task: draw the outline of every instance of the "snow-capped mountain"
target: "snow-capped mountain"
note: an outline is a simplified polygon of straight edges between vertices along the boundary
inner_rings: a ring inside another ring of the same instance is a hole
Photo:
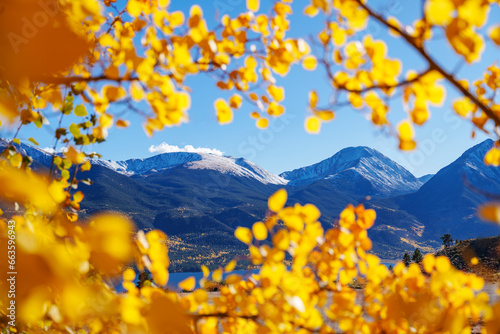
[[[343,185],[350,182],[352,190],[367,195],[376,195],[385,196],[401,194],[412,192],[419,189],[422,183],[404,168],[379,152],[373,149],[366,147],[350,147],[342,150],[333,156],[316,164],[280,174],[285,179],[289,180],[291,185],[300,186],[309,185],[321,180],[327,180],[337,185]]]
[[[108,168],[125,175],[140,175],[145,176],[170,169],[176,167],[181,167],[193,170],[210,170],[237,177],[252,178],[264,184],[286,185],[288,181],[276,175],[245,159],[206,153],[173,152],[160,154],[146,159],[132,159],[123,161],[97,160],[93,160],[92,163],[98,165]]]
[[[500,196],[500,167],[486,166],[483,161],[485,154],[493,145],[493,140],[486,140],[468,150],[452,163],[442,169],[423,185],[419,190],[414,193],[406,195],[398,199],[399,207],[413,215],[426,226],[426,233],[433,234],[440,234],[449,233],[462,239],[479,236],[488,236],[498,234],[498,228],[492,224],[482,222],[477,215],[477,209],[479,205],[494,198],[487,195]]]
[[[127,176],[146,176],[176,167],[181,167],[194,170],[210,170],[237,177],[241,177],[254,179],[261,183],[265,184],[286,185],[288,181],[243,158],[236,158],[229,156],[223,156],[207,153],[173,152],[160,154],[144,159],[130,159],[122,161],[116,161],[100,159],[91,159],[91,164],[101,166]],[[21,154],[31,156],[35,162],[46,167],[50,166],[52,159],[52,155],[45,151],[27,144],[22,143],[19,145],[13,144]],[[9,141],[0,138],[0,148],[5,147],[9,144]]]

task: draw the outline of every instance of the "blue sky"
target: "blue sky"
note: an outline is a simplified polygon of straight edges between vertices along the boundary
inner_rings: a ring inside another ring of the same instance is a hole
[[[320,135],[310,135],[304,131],[304,120],[308,113],[306,108],[308,91],[314,89],[318,91],[321,101],[326,101],[333,90],[327,82],[325,72],[319,67],[315,72],[307,72],[296,64],[286,78],[278,78],[277,84],[286,87],[286,97],[284,104],[287,112],[282,117],[272,120],[269,129],[258,130],[249,115],[252,110],[251,106],[245,105],[237,112],[232,123],[222,126],[217,123],[212,102],[217,98],[230,96],[215,88],[216,81],[208,76],[189,77],[187,84],[192,88],[190,122],[179,127],[173,127],[157,133],[151,138],[146,135],[142,127],[143,121],[140,117],[130,114],[132,126],[126,129],[112,129],[105,143],[91,146],[88,150],[100,152],[105,159],[120,160],[131,158],[143,158],[153,155],[149,150],[150,146],[164,143],[181,147],[188,145],[218,149],[228,155],[247,158],[272,172],[278,173],[318,162],[331,156],[343,148],[351,146],[368,146],[376,149],[405,167],[417,176],[435,172],[454,160],[468,148],[487,138],[479,132],[475,139],[471,139],[472,126],[468,122],[460,120],[451,109],[451,101],[458,96],[454,88],[447,86],[447,97],[443,107],[433,108],[430,122],[417,129],[418,150],[408,153],[399,152],[397,140],[384,134],[365,119],[363,114],[351,108],[344,108],[337,111],[335,121],[323,124]],[[410,68],[423,70],[425,65],[417,54],[408,48],[402,40],[388,36],[384,29],[375,22],[371,22],[367,30],[376,38],[387,42],[389,56],[403,59],[403,73]],[[389,1],[368,1],[368,4],[386,16],[396,16],[403,23],[411,23],[421,11],[419,1],[393,0]],[[291,37],[316,35],[323,26],[323,17],[309,18],[301,14],[306,1],[296,1],[291,19],[292,24]],[[234,17],[245,8],[245,0],[199,1],[210,26],[214,26],[216,10],[222,11]],[[499,59],[498,48],[488,41],[480,62],[471,65],[464,64],[459,73],[460,78],[476,79],[490,65]],[[432,55],[445,68],[452,69],[459,61],[453,54],[446,38],[437,36],[435,41],[428,43]],[[38,138],[41,148],[52,146],[54,134],[28,126],[20,134],[21,139],[32,137]],[[400,97],[391,102],[390,120],[395,123],[405,117]],[[172,0],[171,9],[181,10],[187,13],[193,1]],[[261,11],[266,13],[273,1],[262,0]],[[490,14],[489,23],[500,17],[500,10],[496,9]],[[57,118],[51,117],[51,123],[55,123]],[[1,136],[10,136],[4,131]]]

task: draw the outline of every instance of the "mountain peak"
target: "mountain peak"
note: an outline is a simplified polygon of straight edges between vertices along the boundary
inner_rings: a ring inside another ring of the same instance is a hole
[[[304,167],[280,174],[280,176],[290,181],[291,185],[307,185],[322,180],[339,183],[346,181],[351,184],[357,182],[364,183],[363,188],[367,187],[367,195],[384,195],[404,193],[417,190],[421,186],[421,182],[417,179],[407,170],[378,151],[367,147],[361,146],[359,147],[350,147],[343,149],[331,157],[311,166]]]

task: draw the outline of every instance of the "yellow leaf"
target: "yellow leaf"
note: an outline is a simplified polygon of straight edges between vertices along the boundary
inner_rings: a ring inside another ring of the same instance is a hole
[[[71,162],[73,164],[82,164],[85,160],[85,154],[82,152],[77,151],[73,146],[70,146],[66,152],[65,153],[66,158],[68,158]]]
[[[304,69],[311,71],[315,70],[317,65],[317,61],[315,57],[313,56],[307,56],[303,58],[302,64]]]
[[[136,274],[134,270],[130,268],[127,268],[123,273],[123,279],[126,281],[134,281]]]
[[[238,109],[241,107],[242,103],[242,98],[240,95],[236,94],[234,94],[229,100],[230,107],[234,109]]]
[[[77,191],[73,196],[74,201],[79,203],[80,202],[83,200],[84,196],[84,195],[81,191]]]
[[[129,126],[130,124],[131,123],[127,120],[124,120],[120,119],[116,121],[116,126],[119,128],[125,128]]]
[[[274,246],[278,249],[283,250],[287,250],[290,244],[290,238],[289,234],[285,229],[281,229],[276,233],[272,239]]]
[[[209,276],[210,272],[208,268],[209,267],[207,267],[204,265],[202,265],[201,268],[203,273],[203,277],[205,278]]]
[[[232,122],[233,118],[233,113],[231,109],[225,100],[221,99],[217,99],[214,103],[214,105],[216,112],[217,119],[220,124],[227,124]]]
[[[454,4],[452,0],[430,0],[426,1],[425,8],[425,16],[431,24],[441,25],[445,25],[449,24],[452,19],[452,15],[455,10]]]
[[[259,10],[260,4],[260,0],[247,0],[246,3],[247,9],[253,12],[257,12]]]
[[[230,261],[225,267],[224,270],[226,272],[230,272],[234,270],[237,263],[235,260]]]
[[[85,171],[87,171],[91,169],[91,164],[89,160],[87,160],[80,166],[80,170],[84,172]]]
[[[287,193],[285,189],[281,189],[279,190],[269,197],[268,202],[268,206],[270,210],[274,212],[278,212],[283,209],[286,203],[287,199]]]
[[[222,280],[222,276],[223,272],[221,268],[219,268],[214,271],[212,275],[212,279],[216,282],[221,282]]]
[[[408,121],[404,121],[399,124],[398,129],[400,143],[399,148],[402,150],[412,150],[416,147],[416,143],[413,139],[414,134],[413,133],[413,129],[411,125]]]
[[[109,128],[112,126],[113,122],[113,116],[109,114],[102,114],[99,119],[100,126],[101,126],[104,128]]]
[[[137,82],[135,81],[131,83],[129,87],[130,93],[133,100],[138,101],[142,100],[144,97],[144,92],[142,86]]]
[[[30,137],[31,138],[27,139],[35,145],[38,146],[39,144],[34,138]]]
[[[267,239],[267,235],[268,233],[266,225],[262,222],[257,222],[253,224],[252,229],[253,234],[256,240],[263,240]]]
[[[486,203],[488,204],[484,204],[479,207],[479,215],[481,219],[495,223],[500,224],[500,203]]]
[[[500,46],[500,25],[496,25],[498,26],[491,27],[489,30],[489,36],[493,41],[496,45]]]
[[[496,167],[500,166],[500,149],[497,147],[493,147],[487,152],[484,158],[484,163],[487,165],[491,165]]]
[[[451,265],[450,261],[447,257],[443,256],[440,256],[436,258],[436,263],[435,263],[437,271],[443,273],[448,271],[451,269]]]
[[[431,273],[434,269],[435,262],[435,258],[433,254],[426,254],[424,257],[422,262],[424,269],[427,273]]]
[[[269,120],[266,118],[259,118],[256,122],[256,126],[261,129],[265,129],[267,128],[269,124]]]
[[[314,109],[316,106],[318,101],[318,97],[316,91],[310,91],[309,94],[309,105],[311,109]]]
[[[185,291],[193,291],[196,285],[196,281],[194,277],[192,276],[191,276],[179,283],[178,286],[179,288]]]
[[[269,94],[275,101],[280,102],[284,99],[284,88],[271,85],[268,88],[268,92]]]
[[[476,265],[480,262],[479,261],[477,257],[472,257],[474,258],[471,258],[470,262],[472,265]]]
[[[248,244],[250,244],[253,238],[252,233],[249,228],[243,227],[237,227],[234,233],[235,237],[242,242]]]
[[[315,113],[314,114],[319,117],[322,121],[327,122],[333,120],[335,115],[333,111],[329,111],[323,110],[321,111],[315,111]]]
[[[314,116],[310,116],[306,118],[305,123],[305,128],[308,133],[313,134],[317,134],[320,132],[321,124],[320,120],[318,117]]]
[[[106,86],[103,88],[103,92],[107,99],[112,102],[117,100],[125,96],[126,94],[125,90],[121,87],[110,86]]]

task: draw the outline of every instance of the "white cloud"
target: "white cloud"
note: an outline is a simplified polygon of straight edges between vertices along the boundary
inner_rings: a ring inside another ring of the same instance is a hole
[[[68,149],[65,147],[60,147],[56,152],[53,148],[49,147],[46,147],[42,149],[44,151],[49,154],[57,153],[61,153],[66,151]]]
[[[208,153],[222,156],[223,152],[217,149],[199,147],[197,148],[191,145],[185,145],[183,148],[164,142],[158,145],[151,145],[148,152],[155,153],[166,153],[179,152],[202,153]]]

